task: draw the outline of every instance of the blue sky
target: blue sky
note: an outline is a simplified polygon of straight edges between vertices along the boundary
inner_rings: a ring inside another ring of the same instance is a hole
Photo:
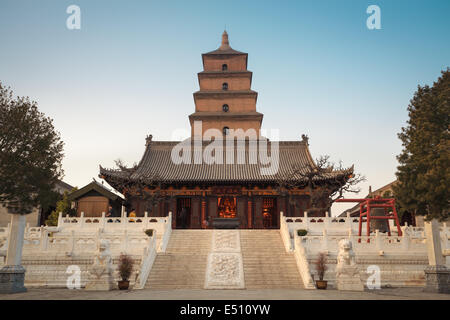
[[[355,0],[331,1],[92,1],[48,1],[1,0],[0,5],[0,81],[12,88],[16,95],[25,95],[37,101],[42,111],[52,118],[65,143],[64,180],[73,185],[82,186],[98,175],[98,165],[113,167],[115,159],[120,158],[129,164],[139,161],[144,150],[145,136],[152,133],[156,140],[170,140],[175,129],[189,129],[188,115],[194,111],[192,92],[199,90],[196,73],[202,70],[201,54],[219,47],[221,34],[226,26],[232,48],[249,53],[248,67],[253,73],[253,89],[259,93],[257,109],[264,114],[263,129],[280,129],[280,138],[284,140],[298,140],[303,132],[309,135],[311,151],[314,157],[327,153],[335,161],[342,160],[345,165],[355,164],[356,171],[367,176],[361,196],[366,195],[369,184],[375,189],[393,181],[401,146],[397,134],[407,119],[407,105],[418,85],[432,84],[444,68],[450,66],[450,1],[359,1]],[[66,7],[76,3],[81,9],[81,30],[67,30],[66,25]],[[381,8],[381,30],[369,30],[366,26],[366,8],[373,4]],[[345,205],[333,208],[333,213],[338,213]]]

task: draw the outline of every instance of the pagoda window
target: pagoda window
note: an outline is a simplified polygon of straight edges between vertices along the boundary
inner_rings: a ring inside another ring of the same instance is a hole
[[[223,130],[223,135],[228,135],[229,133],[229,127],[224,127]]]
[[[229,111],[229,107],[228,104],[224,104],[222,107],[222,108],[224,112],[228,112]]]
[[[222,67],[222,71],[227,71],[228,67],[227,64],[223,64]]]
[[[228,90],[228,83],[223,83],[222,86],[223,91],[224,90]]]

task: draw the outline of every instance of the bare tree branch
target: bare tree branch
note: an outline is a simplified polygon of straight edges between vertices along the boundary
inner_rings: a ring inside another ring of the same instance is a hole
[[[293,166],[292,171],[281,175],[277,181],[277,189],[282,196],[287,196],[290,203],[298,207],[297,201],[294,200],[290,191],[297,188],[303,188],[307,190],[309,194],[309,207],[306,212],[325,212],[329,210],[334,202],[338,199],[343,198],[346,193],[360,193],[360,188],[356,186],[361,182],[365,181],[365,177],[358,173],[354,175],[353,168],[344,168],[341,160],[338,164],[329,161],[329,156],[325,155],[319,157],[314,164],[309,164],[301,166]]]

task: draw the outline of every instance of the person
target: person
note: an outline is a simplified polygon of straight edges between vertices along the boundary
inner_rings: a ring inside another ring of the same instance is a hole
[[[187,212],[186,214],[186,209],[187,208],[183,207],[180,214],[181,228],[186,228],[186,218]]]
[[[106,213],[106,217],[110,217],[114,216],[113,212],[113,208],[110,204],[108,207],[108,212]]]
[[[132,208],[130,214],[129,212],[129,217],[132,218],[136,217],[136,213],[134,208]],[[131,219],[128,221],[133,222],[134,222],[134,219]]]

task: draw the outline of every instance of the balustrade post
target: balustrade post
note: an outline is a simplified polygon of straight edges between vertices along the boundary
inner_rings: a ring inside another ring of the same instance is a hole
[[[306,211],[304,211],[304,217],[306,230],[310,229],[309,228],[309,223],[308,212]]]
[[[166,225],[165,232],[167,232],[167,230],[171,230],[172,228],[172,211],[169,211],[167,224]]]
[[[48,247],[48,232],[45,227],[43,229],[42,227],[41,240],[40,238],[41,244],[41,250],[46,251]]]
[[[450,250],[450,242],[449,238],[450,234],[448,233],[450,233],[446,222],[443,223],[443,228],[442,232],[444,237],[444,243],[443,250],[445,251]]]
[[[61,227],[63,223],[62,212],[59,212],[58,217],[58,221],[57,226],[60,227]]]
[[[324,225],[325,229],[329,229],[331,224],[331,217],[327,215],[324,219]]]
[[[402,233],[401,242],[402,240],[402,250],[406,251],[407,250],[409,249],[411,238],[409,233],[408,230],[407,232],[408,228],[407,226],[403,226],[405,227],[401,227]]]
[[[382,237],[378,229],[376,229],[375,232],[375,239],[376,249],[379,253],[380,250],[382,250],[382,242],[381,237]]]
[[[149,220],[148,217],[148,213],[146,210],[144,213],[144,222],[145,220],[144,228],[147,229],[148,229]]]
[[[84,227],[84,212],[81,212],[79,222],[79,227],[82,228]]]
[[[283,211],[280,211],[279,217],[280,221],[279,223],[280,229],[283,228],[285,222],[284,218],[283,220],[284,216]],[[284,222],[282,221],[284,220]]]
[[[345,223],[348,228],[352,228],[353,226],[353,221],[351,220],[353,220],[350,215],[350,212],[347,212],[345,220]]]
[[[102,228],[105,228],[106,224],[106,221],[105,212],[102,212],[101,220],[101,224]]]

